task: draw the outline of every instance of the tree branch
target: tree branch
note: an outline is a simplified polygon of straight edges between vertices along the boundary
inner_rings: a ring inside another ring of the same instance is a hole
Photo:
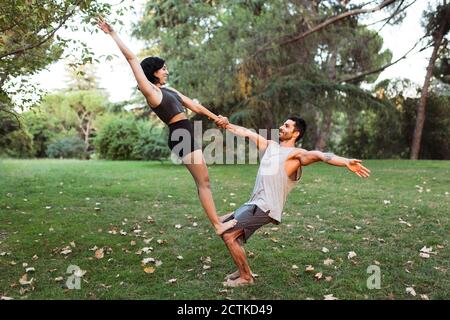
[[[20,130],[21,129],[22,129],[21,123],[19,118],[17,114],[14,112],[10,111],[5,108],[6,109],[1,108],[2,107],[7,105],[3,103],[0,103],[0,111],[1,113],[2,111],[11,115],[14,116],[18,124]]]
[[[82,2],[78,1],[75,5],[74,10],[73,10],[62,17],[63,19],[57,27],[55,28],[49,33],[40,41],[34,44],[29,45],[19,49],[9,52],[0,55],[0,59],[11,55],[15,55],[23,52],[29,50],[33,49],[42,45],[48,41],[64,24],[75,12],[75,8]]]
[[[399,0],[384,0],[381,4],[373,8],[367,9],[359,9],[351,10],[333,17],[321,23],[315,27],[295,37],[288,40],[283,41],[278,45],[282,46],[298,41],[306,37],[312,33],[316,32],[335,22],[346,18],[352,16],[361,14],[370,13],[378,11],[391,4]]]
[[[311,34],[320,30],[331,24],[335,23],[335,22],[346,18],[351,16],[378,11],[390,5],[399,0],[384,0],[381,4],[373,8],[367,9],[354,9],[338,15],[326,20],[318,25],[299,35],[293,38],[279,42],[278,45],[283,46],[303,39]],[[253,58],[263,52],[270,50],[272,47],[265,45],[263,47],[255,51],[250,57]]]
[[[421,42],[424,37],[423,37],[417,41],[411,49],[407,51],[404,55],[395,61],[373,70],[372,70],[353,76],[343,79],[337,81],[340,83],[347,82],[354,82],[358,80],[360,80],[365,77],[372,74],[378,73],[386,69],[402,60],[406,58],[409,53],[415,49],[417,45]],[[428,48],[430,46],[426,46],[419,50],[419,52],[420,52]]]

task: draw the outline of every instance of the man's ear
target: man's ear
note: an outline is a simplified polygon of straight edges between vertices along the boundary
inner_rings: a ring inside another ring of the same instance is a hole
[[[293,132],[295,133],[293,134],[296,139],[299,137],[301,132],[297,130]]]

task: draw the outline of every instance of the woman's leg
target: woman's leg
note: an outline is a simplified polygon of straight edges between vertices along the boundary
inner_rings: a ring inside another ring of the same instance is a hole
[[[203,156],[202,150],[196,150],[182,158],[183,162],[192,175],[196,183],[200,201],[208,217],[215,229],[216,234],[221,235],[225,231],[233,227],[238,222],[235,220],[231,220],[225,223],[221,222],[217,214],[210,186],[208,171],[205,160]]]

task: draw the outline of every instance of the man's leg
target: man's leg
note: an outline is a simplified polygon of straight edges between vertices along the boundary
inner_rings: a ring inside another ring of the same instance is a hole
[[[234,280],[228,279],[223,285],[232,287],[249,284],[253,283],[253,279],[246,257],[245,252],[242,247],[239,241],[240,237],[244,236],[244,230],[242,229],[226,232],[222,236],[222,237],[239,271],[239,277]]]

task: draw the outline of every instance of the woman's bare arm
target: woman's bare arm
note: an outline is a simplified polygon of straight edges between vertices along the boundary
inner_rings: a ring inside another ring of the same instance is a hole
[[[137,57],[122,41],[119,36],[109,24],[101,18],[98,18],[98,27],[107,34],[109,34],[115,42],[126,59],[130,66],[137,81],[138,86],[140,90],[144,95],[149,103],[153,106],[157,106],[161,101],[162,97],[160,89],[149,81],[145,75],[143,70]]]

